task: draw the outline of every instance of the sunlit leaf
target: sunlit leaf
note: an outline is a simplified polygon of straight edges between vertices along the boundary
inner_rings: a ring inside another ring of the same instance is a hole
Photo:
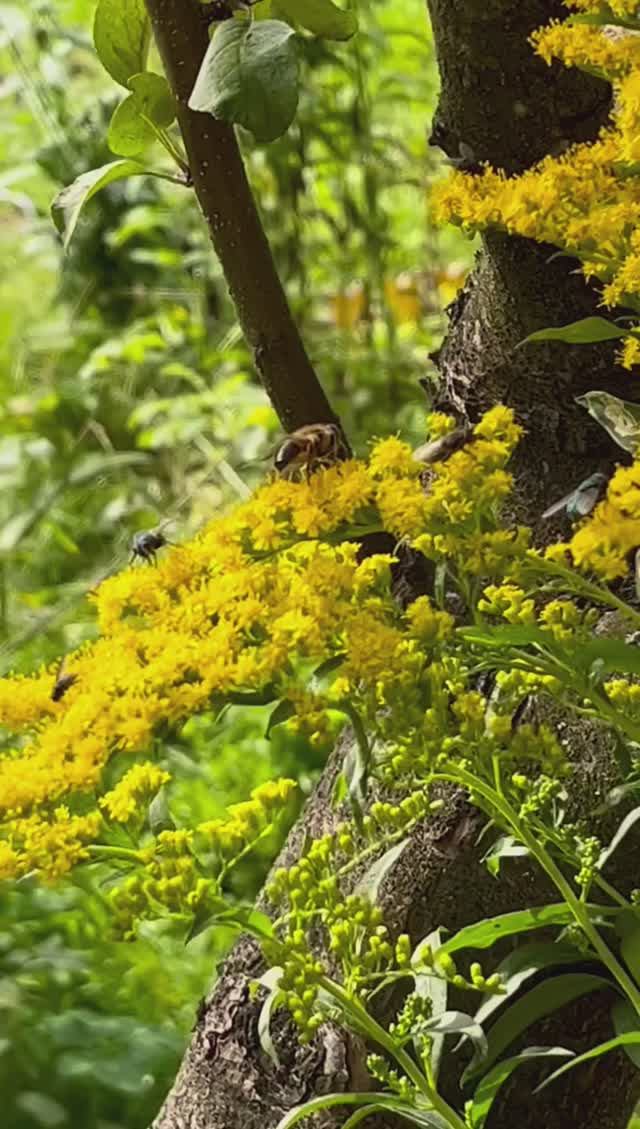
[[[171,125],[175,117],[175,102],[165,77],[148,72],[132,76],[128,84],[132,92],[114,111],[108,128],[107,141],[112,152],[124,157],[133,157],[143,152],[156,137],[153,126],[160,128],[166,128]]]
[[[52,218],[57,229],[63,236],[63,245],[67,248],[76,226],[81,211],[85,204],[101,189],[114,182],[131,176],[144,174],[147,170],[135,161],[127,160],[118,160],[82,174],[57,194],[51,206]]]
[[[144,0],[99,0],[95,14],[93,31],[94,43],[99,59],[112,78],[122,86],[127,86],[130,77],[145,70],[151,34],[150,22]]]
[[[460,930],[440,948],[439,953],[453,953],[464,948],[481,949],[488,948],[501,938],[552,925],[566,925],[573,920],[573,915],[566,903],[556,903],[517,911],[479,921]],[[592,907],[596,913],[602,907]],[[617,911],[611,910],[614,916]]]
[[[527,336],[520,344],[551,341],[557,341],[572,344],[588,344],[621,338],[628,336],[628,331],[603,318],[595,316],[582,319],[564,326],[541,329]]]
[[[358,24],[355,11],[341,8],[329,0],[273,0],[274,13],[282,16],[293,24],[298,24],[317,36],[334,40],[346,40],[353,36],[357,30]]]

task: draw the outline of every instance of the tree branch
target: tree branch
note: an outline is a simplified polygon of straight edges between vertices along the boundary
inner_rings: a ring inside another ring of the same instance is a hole
[[[209,115],[188,109],[188,101],[208,44],[208,17],[205,8],[195,0],[146,0],[155,38],[170,86],[177,100],[178,118],[197,197],[215,250],[219,258],[241,326],[250,347],[259,376],[284,428],[290,431],[305,424],[332,421],[336,418],[312,365],[290,311],[255,204],[233,128]]]

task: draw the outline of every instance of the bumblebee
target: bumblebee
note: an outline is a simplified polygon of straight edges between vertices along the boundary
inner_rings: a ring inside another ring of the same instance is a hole
[[[340,429],[336,424],[328,423],[304,425],[285,437],[275,454],[274,465],[276,471],[284,477],[292,477],[299,472],[304,471],[306,479],[312,472],[348,458],[349,453]]]
[[[137,559],[151,563],[155,563],[158,550],[171,543],[164,535],[161,527],[154,530],[140,532],[134,535],[131,547],[131,552],[130,561],[132,562]]]

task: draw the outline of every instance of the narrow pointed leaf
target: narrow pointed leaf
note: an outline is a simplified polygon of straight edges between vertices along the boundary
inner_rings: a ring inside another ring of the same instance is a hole
[[[628,335],[628,331],[605,319],[597,316],[583,319],[558,327],[541,329],[527,336],[520,344],[553,341],[557,341],[572,344],[589,344],[622,338]]]
[[[615,1034],[619,1035],[640,1030],[640,1021],[638,1015],[632,1005],[626,1000],[619,999],[614,1002],[611,1011],[611,1016]],[[623,1047],[625,1053],[637,1069],[640,1069],[640,1045],[628,1044]]]
[[[494,1063],[508,1046],[536,1021],[552,1013],[577,998],[600,990],[612,988],[612,982],[603,976],[585,973],[568,973],[549,978],[533,988],[509,1007],[505,1013],[498,1018],[488,1033],[488,1049],[483,1061],[475,1056],[463,1073],[462,1082],[472,1080]]]
[[[617,848],[627,834],[640,819],[640,805],[626,815],[619,825],[609,844],[601,853],[597,862],[597,869],[601,870],[614,853]]]
[[[258,1019],[258,1035],[261,1048],[277,1068],[281,1065],[271,1034],[271,1019],[275,1010],[285,1002],[285,992],[278,988],[274,988],[267,996],[261,1007]]]
[[[553,925],[566,925],[574,919],[568,906],[563,902],[509,913],[486,919],[461,929],[440,948],[439,953],[453,953],[463,948],[482,949],[488,948],[501,938],[535,929]],[[601,907],[593,907],[595,913]],[[609,911],[614,916],[616,911]]]
[[[493,1069],[486,1074],[476,1089],[471,1103],[470,1112],[471,1125],[472,1129],[483,1129],[494,1100],[503,1084],[518,1066],[534,1059],[540,1059],[571,1056],[573,1052],[560,1047],[530,1047],[518,1054],[497,1064]]]
[[[371,865],[359,881],[355,889],[356,893],[363,894],[372,904],[376,903],[381,885],[389,872],[403,853],[409,841],[408,837],[393,846]]]
[[[630,1031],[606,1041],[577,1056],[554,1072],[533,1092],[537,1093],[559,1077],[575,1067],[618,1048],[636,1045],[640,1045],[640,1031]]]
[[[543,942],[522,945],[509,954],[497,967],[495,971],[500,975],[503,987],[503,993],[489,996],[480,1006],[474,1016],[475,1021],[485,1026],[489,1018],[499,1011],[510,1005],[510,1000],[521,990],[528,980],[544,971],[549,972],[561,965],[583,962],[586,958],[575,947],[562,942]]]

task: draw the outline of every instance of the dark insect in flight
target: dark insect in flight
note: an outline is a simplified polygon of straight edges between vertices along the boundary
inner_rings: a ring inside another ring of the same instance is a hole
[[[135,534],[132,541],[130,561],[132,562],[137,559],[151,563],[155,563],[158,550],[168,545],[173,544],[165,537],[161,526],[154,530],[145,531]]]
[[[348,451],[339,427],[331,423],[304,425],[285,437],[275,453],[274,465],[279,474],[285,477],[290,477],[303,470],[307,479],[311,473],[323,467],[327,467],[348,458]]]
[[[542,520],[546,520],[564,510],[570,521],[574,522],[589,515],[604,496],[608,482],[608,477],[600,472],[596,472],[583,481],[571,491],[559,500],[551,505],[542,515]]]
[[[77,675],[68,673],[64,673],[64,658],[59,666],[54,685],[50,696],[52,701],[57,702],[61,700],[73,684],[77,683]]]

